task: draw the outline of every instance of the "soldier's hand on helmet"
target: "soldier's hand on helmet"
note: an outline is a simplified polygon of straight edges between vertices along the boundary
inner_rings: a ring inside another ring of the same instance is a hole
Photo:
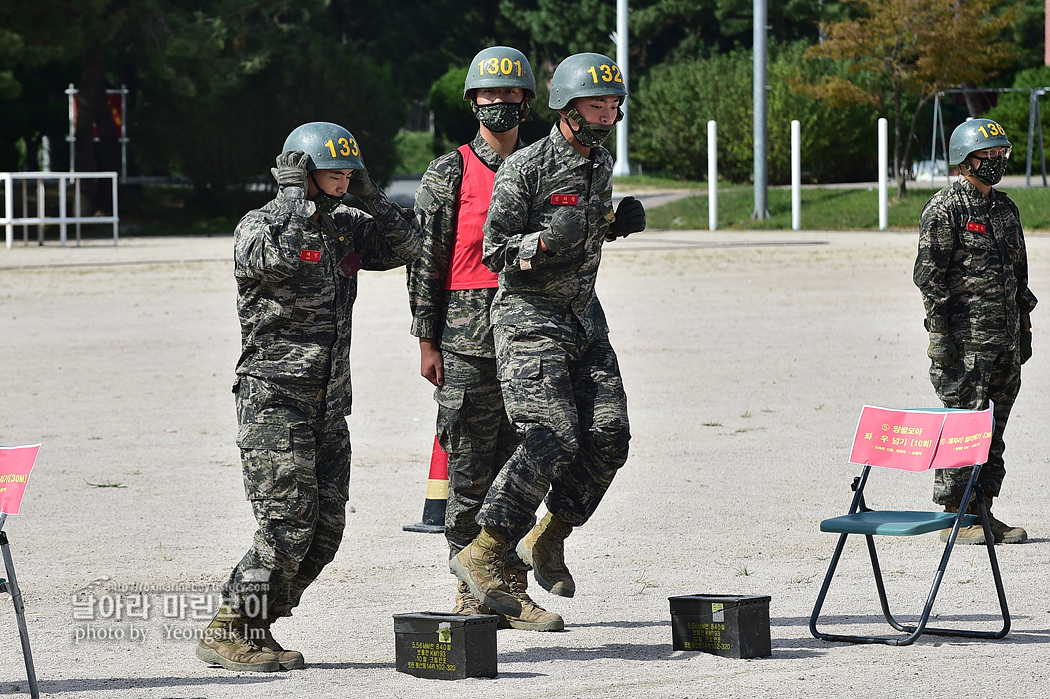
[[[280,189],[285,191],[286,196],[294,196],[303,197],[307,188],[307,179],[310,156],[300,151],[287,151],[278,156],[276,160],[276,168],[272,168],[271,171]],[[294,191],[288,191],[289,188],[298,188],[298,192]]]
[[[1022,330],[1020,337],[1020,353],[1021,363],[1023,364],[1031,358],[1033,350],[1032,349],[1032,334],[1031,330]]]
[[[642,203],[632,196],[625,196],[618,205],[615,212],[615,217],[610,226],[610,231],[614,237],[626,237],[632,233],[643,231],[646,226],[646,215]]]
[[[551,253],[556,254],[567,249],[583,238],[586,224],[586,218],[583,210],[569,206],[558,209],[550,221],[548,229],[541,234],[541,239]]]
[[[948,367],[953,365],[957,362],[959,357],[958,350],[955,344],[947,333],[929,332],[930,341],[927,353],[929,358],[942,367]]]
[[[371,201],[379,191],[378,187],[371,178],[366,168],[362,167],[361,169],[354,170],[347,187],[347,193],[355,196],[362,201]]]

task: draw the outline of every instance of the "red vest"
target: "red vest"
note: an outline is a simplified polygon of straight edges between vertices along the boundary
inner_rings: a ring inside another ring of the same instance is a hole
[[[486,268],[482,262],[483,227],[486,220],[493,189],[495,172],[480,160],[468,144],[458,148],[463,161],[463,175],[457,195],[453,224],[455,232],[454,248],[445,282],[445,290],[489,288],[498,288],[498,275]]]

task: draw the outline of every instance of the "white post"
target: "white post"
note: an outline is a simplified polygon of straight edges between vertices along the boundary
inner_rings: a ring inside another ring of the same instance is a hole
[[[791,161],[792,183],[792,229],[798,231],[801,227],[801,174],[800,137],[800,120],[791,120]]]
[[[114,246],[118,244],[119,213],[118,212],[118,184],[116,175],[114,175],[112,179],[112,203],[113,209],[112,213],[114,218],[113,227]]]
[[[878,162],[879,210],[879,229],[884,231],[887,227],[888,218],[887,197],[888,148],[888,122],[886,118],[879,118],[878,123]]]
[[[6,248],[11,248],[13,244],[14,227],[11,221],[14,217],[13,179],[10,173],[4,173],[3,179],[4,185],[5,218],[8,220],[5,225],[6,241]],[[23,206],[23,216],[25,215]]]
[[[67,245],[67,224],[65,219],[67,218],[67,182],[65,177],[59,177],[59,215],[61,220],[60,227],[60,243],[63,248]]]
[[[709,230],[717,230],[717,135],[716,122],[710,119],[707,124],[708,146],[708,185],[709,207]]]
[[[625,85],[627,85],[629,56],[628,5],[628,0],[617,0],[616,61]],[[622,106],[624,118],[617,126],[616,133],[616,158],[613,171],[614,176],[624,176],[630,174],[630,169],[628,155],[628,106],[626,100]]]

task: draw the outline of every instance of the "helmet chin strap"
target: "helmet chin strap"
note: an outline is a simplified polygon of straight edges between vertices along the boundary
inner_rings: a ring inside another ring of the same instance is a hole
[[[341,202],[341,198],[336,197],[325,192],[319,185],[316,180],[313,171],[309,176],[314,185],[317,190],[317,194],[314,198],[315,205],[318,212],[329,216]]]

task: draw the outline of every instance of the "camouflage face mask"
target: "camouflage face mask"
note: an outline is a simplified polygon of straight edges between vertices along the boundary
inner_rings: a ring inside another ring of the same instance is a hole
[[[568,113],[568,119],[576,123],[580,128],[573,133],[577,140],[584,148],[592,148],[601,145],[612,133],[615,127],[615,123],[619,122],[623,117],[623,112],[618,110],[618,115],[616,121],[613,125],[593,124],[587,122],[574,107]]]
[[[474,112],[478,120],[487,128],[496,133],[503,133],[517,126],[524,121],[529,109],[527,103],[523,108],[522,103],[508,103],[504,102],[482,105],[474,105]]]
[[[999,183],[1004,175],[1008,160],[1005,156],[996,158],[979,158],[980,164],[978,168],[972,171],[975,177],[983,183],[987,185],[992,186]]]
[[[326,192],[319,190],[315,199],[316,210],[319,214],[330,215],[342,201],[341,199],[328,194]]]

